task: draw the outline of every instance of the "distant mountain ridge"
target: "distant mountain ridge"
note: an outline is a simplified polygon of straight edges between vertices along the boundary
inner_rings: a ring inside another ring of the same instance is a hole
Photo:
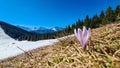
[[[59,27],[48,28],[42,27],[28,27],[20,26],[16,26],[18,27],[29,32],[31,32],[41,34],[52,33],[57,32],[63,30],[63,28]]]

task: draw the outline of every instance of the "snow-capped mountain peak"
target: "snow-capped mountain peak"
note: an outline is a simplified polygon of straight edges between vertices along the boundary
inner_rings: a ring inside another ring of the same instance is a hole
[[[57,31],[57,29],[56,28],[52,28],[52,30]]]
[[[53,30],[57,32],[58,31],[62,30],[64,28],[58,27],[54,27],[50,29]]]

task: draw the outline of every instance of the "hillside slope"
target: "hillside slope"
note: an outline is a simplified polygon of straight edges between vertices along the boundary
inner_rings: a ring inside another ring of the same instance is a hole
[[[29,35],[33,35],[33,34],[24,30],[10,24],[6,23],[2,21],[0,21],[0,25],[2,29],[3,29],[5,33],[9,35],[11,37],[15,39],[17,39],[21,37],[22,36]]]
[[[0,45],[4,45],[3,44],[5,45],[12,42],[12,41],[16,41],[4,33],[3,29],[2,29],[0,25]],[[10,40],[11,40],[11,41],[10,42]],[[7,42],[7,43],[6,44],[6,42]]]
[[[24,54],[19,55],[19,56],[4,60],[5,61],[1,61],[0,66],[1,67],[5,68],[7,67],[24,68],[30,68],[28,67],[37,68],[119,68],[120,66],[120,22],[116,22],[118,23],[110,24],[106,25],[99,28],[93,29],[92,30],[91,40],[89,42],[87,49],[87,51],[84,51],[78,41],[75,37],[70,37],[66,39],[62,40],[59,41],[59,42],[52,46],[48,46],[40,48],[27,52]]]

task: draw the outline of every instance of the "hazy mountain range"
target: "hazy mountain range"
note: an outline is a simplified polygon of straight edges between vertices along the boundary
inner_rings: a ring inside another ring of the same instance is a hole
[[[58,27],[49,28],[43,27],[30,27],[20,26],[16,26],[18,27],[29,32],[38,33],[39,34],[52,33],[59,31],[60,31],[64,28]]]

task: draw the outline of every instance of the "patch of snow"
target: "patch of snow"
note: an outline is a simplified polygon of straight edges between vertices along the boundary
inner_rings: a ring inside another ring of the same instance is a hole
[[[58,39],[50,39],[46,40],[40,40],[35,42],[29,41],[18,41],[13,39],[6,34],[5,33],[1,27],[0,28],[0,60],[1,60],[11,57],[24,53],[21,49],[20,51],[20,48],[24,50],[25,51],[27,51],[41,47],[49,45],[52,45],[56,42],[58,42]],[[60,38],[59,39],[62,39],[73,36],[75,35],[69,35],[71,36],[67,36]]]
[[[9,40],[11,43],[8,43],[7,45],[4,45],[4,44],[0,45],[0,61],[1,59],[4,59],[9,57],[15,56],[22,53],[25,53],[21,50],[19,48],[23,49],[24,51],[28,51],[33,49],[36,49],[36,48],[43,47],[43,46],[52,45],[53,43],[57,42],[57,40],[56,39],[50,39],[50,40],[40,40],[40,41],[36,41],[36,42],[30,42],[30,41],[11,41]],[[15,43],[13,44],[13,43]],[[1,42],[1,41],[0,41]],[[18,48],[19,47],[19,48]]]

